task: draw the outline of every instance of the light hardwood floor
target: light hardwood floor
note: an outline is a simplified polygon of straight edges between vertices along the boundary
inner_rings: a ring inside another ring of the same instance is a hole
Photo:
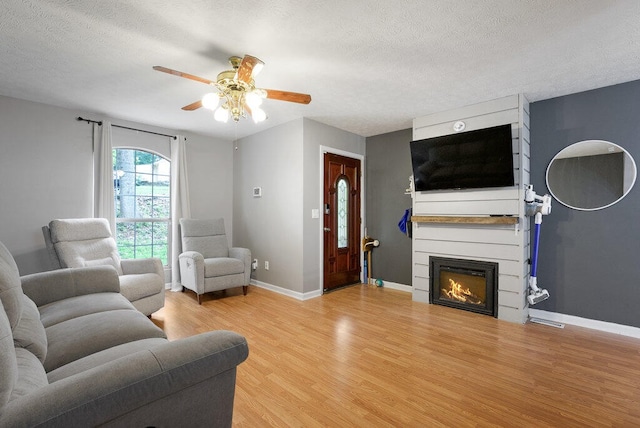
[[[226,295],[206,295],[200,307],[193,293],[167,293],[165,308],[153,315],[154,322],[165,330],[171,340],[214,329],[234,330],[248,338],[249,358],[238,367],[233,426],[239,427],[429,427],[504,426],[561,427],[640,426],[640,340],[571,326],[562,329],[536,324],[519,325],[464,311],[411,301],[411,293],[357,284],[304,302],[252,286],[245,297],[240,290],[229,290]]]

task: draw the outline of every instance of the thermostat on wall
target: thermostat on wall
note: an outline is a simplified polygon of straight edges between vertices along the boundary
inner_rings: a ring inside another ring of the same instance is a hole
[[[253,190],[253,197],[261,197],[262,195],[262,191],[261,187],[254,187]]]

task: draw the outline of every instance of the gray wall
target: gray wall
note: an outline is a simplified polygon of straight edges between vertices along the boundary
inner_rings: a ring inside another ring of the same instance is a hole
[[[320,146],[324,145],[364,156],[364,138],[308,119],[299,119],[270,129],[238,141],[234,159],[234,241],[236,245],[251,249],[253,258],[259,259],[259,267],[253,274],[253,278],[263,283],[289,290],[297,297],[305,298],[305,293],[316,293],[321,290],[320,277],[321,218],[311,218],[311,209],[320,209]],[[252,192],[253,187],[262,187],[262,198],[254,198]],[[269,261],[270,267],[268,271],[264,268],[264,260]]]
[[[40,227],[57,218],[91,217],[93,200],[92,125],[74,120],[78,116],[99,120],[105,119],[97,113],[75,111],[58,107],[0,96],[0,196],[0,240],[14,256],[21,274],[50,270]],[[230,232],[232,227],[232,171],[233,143],[184,132],[187,139],[187,154],[192,212],[193,217],[224,217]],[[169,156],[169,143],[167,137],[155,137],[145,134],[113,128],[114,146],[143,146],[165,156]],[[110,119],[114,123],[174,135],[180,132],[114,119]]]
[[[274,127],[255,135],[244,138],[238,141],[234,157],[234,233],[236,245],[251,249],[252,257],[259,260],[259,268],[252,274],[256,280],[300,292],[302,291],[303,240],[302,231],[302,198],[303,192],[302,169],[302,119]],[[254,197],[252,192],[254,187],[262,188],[262,197]],[[270,267],[268,271],[264,268],[264,261],[269,261]]]
[[[640,327],[640,264],[638,260],[640,253],[640,227],[637,219],[640,208],[640,190],[637,184],[620,203],[599,211],[579,211],[568,208],[554,200],[551,214],[542,219],[538,271],[538,285],[550,291],[551,297],[533,308],[591,319]],[[545,181],[545,173],[548,163],[557,152],[575,142],[590,139],[608,140],[625,148],[639,162],[640,156],[640,81],[632,82],[537,102],[531,104],[531,179],[538,194],[548,192]]]
[[[366,205],[367,219],[366,223],[368,235],[380,241],[380,246],[372,251],[372,276],[383,280],[410,286],[412,281],[412,261],[411,240],[399,230],[398,224],[406,209],[411,208],[412,203],[411,196],[403,194],[409,186],[409,177],[412,173],[409,146],[412,136],[412,128],[367,138],[366,143],[367,158],[366,167]]]

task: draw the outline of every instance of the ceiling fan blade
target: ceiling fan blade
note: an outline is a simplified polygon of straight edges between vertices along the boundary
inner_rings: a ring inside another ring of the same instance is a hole
[[[250,55],[245,55],[242,60],[241,64],[238,70],[236,79],[245,83],[250,83],[253,78],[258,74],[264,65],[264,62],[257,58]]]
[[[182,106],[182,110],[188,111],[192,111],[200,108],[203,106],[201,100],[200,100],[190,104],[183,107]]]
[[[266,98],[273,99],[304,104],[309,104],[311,101],[311,96],[307,94],[299,93],[277,90],[268,89],[264,89],[266,92]]]
[[[170,69],[162,66],[154,66],[153,68],[154,70],[174,75],[210,85],[215,85],[215,82],[201,77],[182,72],[175,70]]]

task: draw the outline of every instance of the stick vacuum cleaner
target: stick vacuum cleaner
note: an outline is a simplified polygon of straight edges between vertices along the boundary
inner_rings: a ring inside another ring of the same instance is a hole
[[[534,305],[551,297],[546,289],[542,289],[537,286],[537,273],[538,251],[540,231],[543,215],[548,215],[551,211],[551,196],[547,195],[542,196],[538,196],[533,189],[533,185],[528,185],[525,192],[526,216],[534,216],[534,237],[531,262],[531,271],[529,279],[529,295],[526,297],[530,305]]]

